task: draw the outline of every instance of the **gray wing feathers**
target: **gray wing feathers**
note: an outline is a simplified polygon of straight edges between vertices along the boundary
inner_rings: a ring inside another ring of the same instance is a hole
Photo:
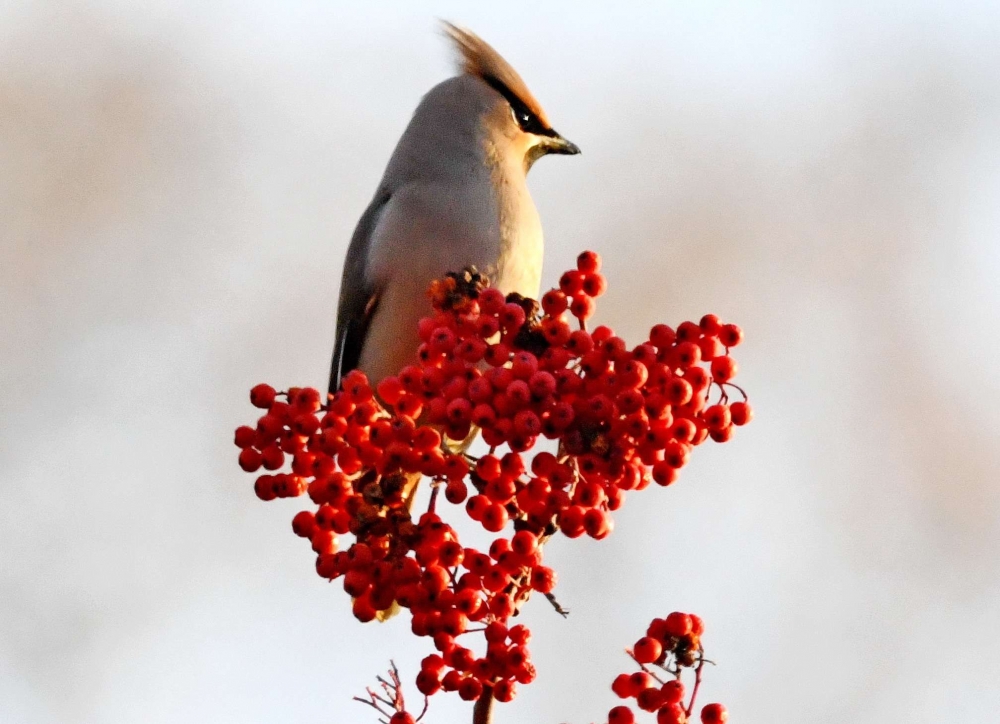
[[[328,390],[332,395],[339,389],[343,376],[357,367],[367,332],[368,325],[377,305],[379,291],[368,277],[366,268],[372,236],[392,194],[386,189],[381,187],[359,220],[347,251],[343,273],[338,307],[336,336]]]

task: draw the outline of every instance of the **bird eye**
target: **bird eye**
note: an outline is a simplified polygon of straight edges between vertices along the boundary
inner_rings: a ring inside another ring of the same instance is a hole
[[[522,131],[533,134],[544,135],[546,131],[544,124],[530,111],[522,107],[512,107],[511,110],[513,119]]]

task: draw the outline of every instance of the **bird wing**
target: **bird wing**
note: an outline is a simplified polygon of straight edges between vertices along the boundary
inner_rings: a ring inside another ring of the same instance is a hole
[[[354,232],[346,255],[338,307],[336,336],[329,382],[329,394],[335,394],[339,388],[344,375],[357,367],[370,321],[378,304],[380,289],[367,275],[367,264],[372,237],[392,194],[387,189],[380,189],[360,218]]]

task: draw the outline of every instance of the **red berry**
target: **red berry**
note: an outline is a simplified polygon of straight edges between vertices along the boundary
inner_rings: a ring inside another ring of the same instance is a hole
[[[601,267],[601,257],[595,252],[587,250],[581,253],[577,258],[577,269],[584,274],[590,274],[598,272]]]
[[[533,589],[543,594],[551,592],[554,589],[556,581],[556,574],[552,569],[544,566],[537,566],[533,568],[530,577],[530,584]]]
[[[483,692],[483,688],[481,682],[475,678],[468,676],[463,679],[459,685],[458,692],[461,698],[466,701],[470,701],[478,699]]]
[[[524,624],[519,624],[510,628],[508,632],[508,636],[512,643],[522,646],[526,645],[531,639],[531,631]]]
[[[373,606],[370,599],[366,596],[355,598],[352,608],[354,616],[363,623],[373,621],[377,612]]]
[[[658,485],[666,487],[674,483],[679,476],[678,469],[665,461],[657,461],[652,468],[652,478]]]
[[[679,703],[683,700],[685,691],[683,684],[677,679],[667,681],[661,688],[661,692],[663,696],[664,704],[670,704]]]
[[[250,398],[252,405],[259,408],[266,409],[272,405],[275,399],[276,393],[273,387],[263,383],[255,386],[251,389]]]
[[[662,705],[662,695],[659,688],[654,685],[641,690],[636,697],[638,707],[646,711],[654,711]]]
[[[638,694],[638,692],[656,685],[656,681],[649,673],[642,671],[638,671],[630,674],[630,679],[632,687],[632,695],[634,696]]]
[[[415,718],[407,712],[396,712],[389,720],[389,724],[415,724]]]
[[[516,532],[511,540],[511,550],[521,556],[527,556],[533,554],[537,548],[538,539],[535,534],[527,530],[523,530]]]
[[[662,350],[670,347],[674,342],[676,338],[676,333],[670,326],[663,324],[658,324],[651,329],[649,337],[650,342],[657,348]]]
[[[416,679],[416,686],[419,691],[426,696],[434,695],[441,687],[441,683],[436,673],[425,670],[421,670]]]
[[[683,707],[677,703],[663,705],[657,713],[657,724],[686,724],[687,718]]]
[[[247,472],[254,472],[260,468],[262,461],[261,453],[251,447],[247,447],[241,450],[238,460],[240,467]]]
[[[527,318],[523,307],[515,303],[507,303],[501,311],[499,316],[502,327],[506,330],[512,331],[516,330],[522,326]]]
[[[620,698],[628,698],[635,694],[630,675],[622,673],[618,675],[613,682],[611,687],[613,692]]]
[[[603,295],[607,288],[607,283],[605,277],[598,273],[590,273],[585,276],[582,286],[582,292],[590,297],[597,297]]]
[[[484,495],[474,495],[467,500],[466,505],[466,510],[470,518],[478,522],[482,521],[486,511],[491,506],[491,501]]]
[[[719,335],[720,341],[727,347],[733,347],[739,345],[743,340],[743,332],[739,326],[732,324],[726,324],[721,328]]]
[[[626,706],[616,706],[609,711],[608,718],[608,724],[634,724],[635,720],[635,716],[630,708]]]
[[[491,532],[499,532],[506,524],[509,518],[505,506],[499,503],[495,502],[487,507],[483,513],[481,521],[485,529]]]
[[[720,443],[728,441],[733,436],[734,428],[730,425],[723,428],[715,429],[709,431],[711,438],[715,441]]]
[[[317,554],[324,555],[331,555],[336,553],[338,545],[338,539],[336,534],[330,530],[318,530],[314,528],[313,534],[311,537],[312,548]]]
[[[269,470],[276,470],[282,467],[284,463],[284,454],[280,448],[276,445],[270,445],[261,452],[261,460],[264,467]]]
[[[716,404],[706,409],[702,414],[703,421],[710,431],[720,430],[727,427],[731,424],[731,413],[729,407],[723,404]]]
[[[477,461],[475,466],[477,475],[483,480],[488,482],[497,479],[501,473],[501,464],[500,459],[493,455],[484,455]]]
[[[553,289],[544,294],[541,300],[542,308],[545,313],[550,316],[557,316],[563,313],[568,307],[568,301],[566,296],[561,290]]]
[[[488,288],[481,291],[478,298],[479,305],[483,313],[491,315],[496,314],[502,309],[506,301],[504,295],[499,289],[493,288]]]
[[[671,636],[680,638],[691,633],[692,627],[692,622],[691,617],[687,614],[679,612],[673,612],[668,615],[665,625],[666,633]]]
[[[597,540],[601,540],[609,535],[614,526],[613,520],[607,512],[598,508],[590,508],[585,512],[583,522],[585,531],[593,538]]]
[[[733,425],[740,426],[745,425],[753,419],[753,410],[748,402],[734,402],[730,407],[731,420]]]
[[[315,532],[316,528],[316,516],[310,511],[302,511],[295,515],[292,521],[293,532],[300,537],[311,538]]]
[[[699,326],[704,333],[708,335],[714,335],[718,334],[721,328],[721,323],[718,317],[713,314],[706,314],[700,319]]]
[[[724,705],[717,703],[711,703],[702,708],[701,717],[702,724],[725,724],[728,720],[728,711]]]
[[[584,533],[584,521],[585,511],[582,506],[575,505],[563,510],[558,517],[558,524],[563,534],[570,538],[576,538],[580,536]]]
[[[701,361],[701,350],[699,346],[693,342],[687,341],[679,344],[673,349],[672,356],[672,360],[677,367],[686,368],[699,364]]]
[[[724,354],[724,347],[716,337],[703,337],[698,343],[701,350],[702,359],[709,360]]]
[[[638,640],[633,648],[633,654],[637,662],[641,664],[647,664],[655,662],[659,658],[662,653],[662,644],[654,638],[646,636]]]
[[[466,483],[462,480],[453,480],[448,481],[445,487],[445,497],[451,504],[460,504],[466,500],[468,491]]]
[[[566,295],[571,296],[578,294],[582,289],[584,276],[579,270],[570,270],[563,274],[559,281],[560,290]]]
[[[241,426],[236,429],[234,437],[234,441],[237,447],[244,449],[252,446],[256,439],[256,431],[252,428],[248,426]]]
[[[274,476],[266,475],[262,475],[257,478],[254,487],[255,493],[260,500],[267,501],[274,500],[277,496],[274,486]]]
[[[494,698],[498,701],[505,703],[512,701],[516,695],[516,687],[514,683],[507,680],[501,680],[494,686],[493,693]]]
[[[694,614],[689,614],[692,624],[691,635],[696,637],[701,636],[704,632],[704,622],[700,617]]]
[[[712,360],[711,365],[711,370],[713,378],[718,382],[722,383],[727,382],[737,375],[738,366],[734,359],[728,356],[720,356]]]

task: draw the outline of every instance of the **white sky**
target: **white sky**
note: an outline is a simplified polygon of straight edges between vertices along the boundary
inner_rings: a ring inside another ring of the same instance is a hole
[[[631,496],[610,539],[551,545],[567,622],[536,601],[527,610],[539,679],[497,713],[500,722],[592,722],[616,702],[608,687],[649,618],[678,608],[703,614],[712,659],[703,701],[725,701],[735,724],[990,721],[1000,709],[1000,481],[998,333],[1000,326],[1000,12],[989,3],[625,3],[383,4],[376,11],[341,3],[35,2],[0,5],[0,541],[0,721],[11,724],[172,722],[374,722],[367,709],[350,702],[394,656],[409,680],[430,644],[409,635],[404,618],[382,627],[354,623],[344,593],[314,576],[309,550],[289,532],[295,501],[260,504],[236,466],[230,431],[253,416],[245,396],[252,383],[322,384],[327,372],[340,265],[350,232],[419,96],[451,71],[434,18],[451,18],[479,32],[519,69],[561,132],[584,148],[581,157],[544,159],[532,172],[532,188],[546,228],[548,282],[584,247],[603,253],[611,289],[598,315],[631,340],[660,320],[674,323],[712,311],[741,324],[749,337],[738,358],[759,417],[727,446],[700,449],[676,487]],[[433,699],[430,722],[469,721],[468,706],[444,694]]]

